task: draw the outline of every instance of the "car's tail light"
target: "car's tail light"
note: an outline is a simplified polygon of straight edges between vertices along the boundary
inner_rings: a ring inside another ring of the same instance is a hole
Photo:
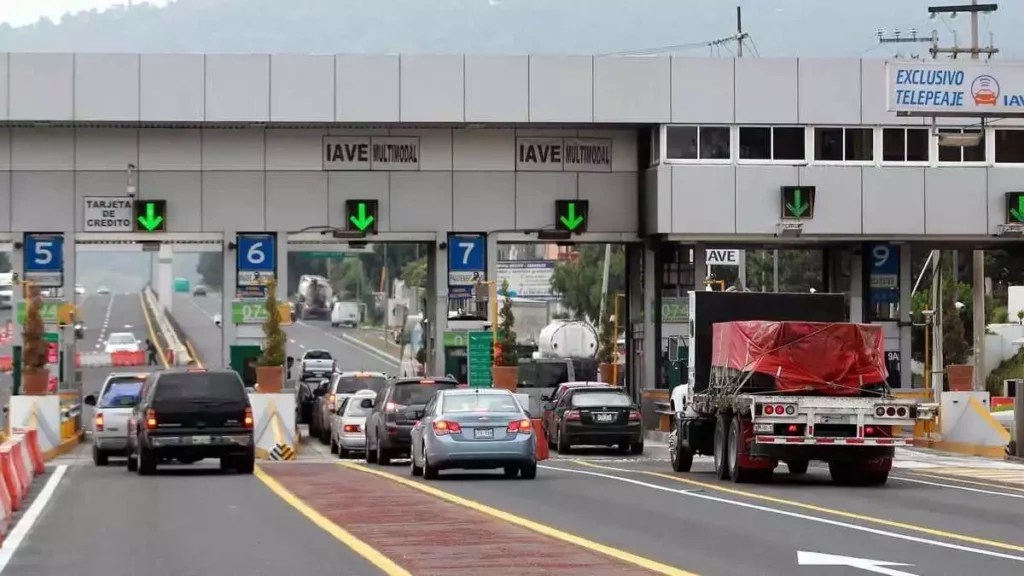
[[[244,415],[244,425],[246,429],[252,429],[254,426],[254,421],[252,409],[251,407],[246,407]]]
[[[564,413],[564,419],[567,420],[576,421],[580,420],[580,414],[578,410],[569,410]]]
[[[393,413],[397,412],[397,404],[393,402],[389,402],[385,404],[385,410],[383,410],[387,413]]]
[[[530,419],[521,419],[523,420],[513,421],[508,424],[506,431],[506,433],[511,434],[519,433],[520,434],[530,434],[532,431],[532,423]]]
[[[641,414],[640,412],[635,410],[631,410],[628,417],[629,421],[640,421],[641,419]]]
[[[97,413],[95,417],[95,429],[98,433],[104,431],[104,417],[102,413]]]
[[[356,433],[360,432],[361,428],[359,425],[349,424],[343,425],[343,431],[346,433]]]
[[[147,429],[151,430],[156,429],[158,424],[156,411],[152,409],[146,410],[146,417],[145,424]]]
[[[456,434],[461,433],[461,427],[459,423],[450,421],[441,420],[433,421],[433,430],[436,435]]]

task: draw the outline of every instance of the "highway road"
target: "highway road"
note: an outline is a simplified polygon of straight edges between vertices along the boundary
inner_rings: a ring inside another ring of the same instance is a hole
[[[345,339],[346,332],[352,329],[335,329],[326,321],[307,320],[297,322],[285,328],[289,338],[288,354],[298,359],[306,349],[327,349],[338,361],[339,368],[343,370],[356,370],[379,371],[394,374],[398,371],[398,362],[378,353],[372,353],[365,348]],[[176,294],[173,306],[173,314],[206,366],[220,366],[221,330],[214,325],[214,315],[221,312],[221,298],[215,294],[196,298],[183,294]]]

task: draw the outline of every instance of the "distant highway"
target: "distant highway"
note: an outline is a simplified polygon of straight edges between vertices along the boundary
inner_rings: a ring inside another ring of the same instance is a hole
[[[298,321],[285,328],[289,338],[288,354],[298,359],[307,349],[326,349],[338,360],[339,369],[354,370],[379,371],[394,374],[398,372],[398,361],[368,351],[363,347],[345,340],[343,336],[349,329],[333,329],[327,321]],[[173,314],[206,366],[222,366],[221,343],[222,331],[214,325],[214,316],[221,312],[221,300],[218,294],[211,294],[205,297],[193,297],[183,294],[176,294],[173,306]]]

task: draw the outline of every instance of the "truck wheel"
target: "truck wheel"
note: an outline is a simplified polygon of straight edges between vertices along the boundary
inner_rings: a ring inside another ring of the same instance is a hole
[[[786,462],[789,473],[793,475],[801,475],[806,473],[808,469],[809,465],[809,460],[793,460]]]
[[[689,472],[692,467],[694,453],[676,436],[670,451],[670,457],[672,468],[675,472]]]
[[[156,473],[157,463],[155,457],[149,449],[140,445],[137,451],[138,459],[137,470],[139,475],[152,475]]]
[[[720,479],[724,480],[729,478],[728,443],[731,415],[724,414],[720,414],[717,419],[715,427],[714,438],[714,463],[715,475]]]

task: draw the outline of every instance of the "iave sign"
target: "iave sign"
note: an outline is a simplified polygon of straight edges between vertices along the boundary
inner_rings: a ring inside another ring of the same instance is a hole
[[[887,78],[887,109],[892,112],[923,115],[957,115],[972,116],[1024,114],[1024,67],[1017,64],[951,63],[933,63],[902,61],[886,62]]]
[[[706,249],[705,264],[709,266],[739,266],[740,250],[736,249]]]
[[[133,222],[134,214],[134,201],[126,197],[84,197],[83,228],[84,232],[132,232],[134,228]]]

